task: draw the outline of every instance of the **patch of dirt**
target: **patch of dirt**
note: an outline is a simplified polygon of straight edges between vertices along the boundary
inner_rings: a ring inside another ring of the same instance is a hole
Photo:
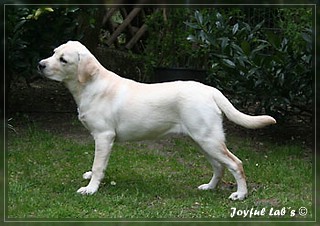
[[[265,207],[267,206],[278,207],[280,203],[281,202],[277,199],[275,198],[272,198],[268,199],[259,199],[255,201],[255,206],[261,206]]]
[[[60,83],[45,78],[41,78],[30,84],[20,80],[15,81],[11,86],[10,93],[7,99],[6,105],[6,109],[10,117],[14,116],[15,113],[44,113],[42,114],[48,113],[52,114],[59,113],[75,113],[77,108],[72,96],[65,86]]]

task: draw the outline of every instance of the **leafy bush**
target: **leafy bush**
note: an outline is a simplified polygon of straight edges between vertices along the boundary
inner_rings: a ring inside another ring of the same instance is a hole
[[[279,22],[279,28],[281,28],[286,38],[290,40],[292,46],[299,46],[300,49],[302,44],[302,49],[305,45],[305,40],[301,38],[301,33],[305,31],[306,27],[311,27],[312,19],[311,21],[312,16],[312,12],[311,8],[307,9],[303,7],[294,8],[294,9],[284,7],[286,8],[280,8],[278,13],[282,15],[281,16]]]
[[[273,32],[263,30],[264,20],[253,27],[239,18],[227,17],[215,9],[211,10],[209,14],[207,10],[196,10],[191,21],[185,23],[194,30],[188,38],[191,42],[195,43],[205,50],[209,57],[211,66],[209,80],[211,84],[222,90],[224,93],[232,95],[235,103],[238,107],[254,109],[256,113],[264,112],[273,115],[279,120],[284,119],[284,116],[293,115],[301,115],[312,116],[312,35],[311,29],[306,29],[299,35],[300,39],[299,41],[300,45],[292,45],[293,42],[289,39]]]
[[[61,15],[69,13],[67,11],[49,8],[40,9],[32,8],[8,7],[6,17],[7,50],[7,59],[8,63],[7,67],[9,74],[16,74],[27,78],[36,73],[35,72],[37,63],[41,57],[48,54],[56,44],[62,40],[70,37],[70,34],[75,27],[75,24],[71,27],[66,26],[62,26],[66,24],[72,24],[73,20],[71,16],[58,19]]]
[[[194,44],[189,42],[186,38],[190,33],[192,29],[182,22],[186,21],[193,12],[191,9],[185,8],[167,8],[165,9],[158,9],[152,14],[147,17],[146,23],[148,26],[148,39],[147,37],[144,53],[145,60],[150,67],[186,68],[193,69],[202,69],[205,59],[201,57],[201,53],[202,49],[198,49]]]
[[[37,64],[39,60],[49,55],[55,47],[68,40],[73,39],[80,40],[83,38],[84,22],[80,20],[83,16],[88,22],[86,26],[94,26],[95,22],[87,15],[92,15],[97,9],[88,8],[70,7],[44,8],[33,7],[12,6],[6,6],[6,16],[5,14],[7,40],[6,47],[6,64],[6,77],[9,82],[12,76],[23,77],[28,81],[33,79],[37,74]]]
[[[184,61],[185,53],[185,45],[191,45],[185,38],[188,34],[185,30],[186,25],[182,23],[176,24],[177,19],[181,21],[187,20],[188,17],[185,13],[184,15],[185,9],[161,9],[157,10],[147,18],[146,22],[148,26],[148,32],[149,36],[146,42],[146,48],[145,52],[150,54],[149,58],[152,59],[151,64],[156,67],[177,67],[181,65],[181,61],[185,62]],[[176,53],[178,50],[180,53],[178,56]]]

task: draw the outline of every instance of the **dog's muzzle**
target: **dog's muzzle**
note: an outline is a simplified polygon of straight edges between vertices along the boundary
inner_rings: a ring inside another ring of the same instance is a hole
[[[46,64],[41,61],[39,62],[37,67],[39,72],[42,74],[43,74],[43,70],[46,68]]]
[[[42,70],[46,68],[45,62],[44,64],[41,60],[38,64],[38,70],[40,71],[44,71]]]

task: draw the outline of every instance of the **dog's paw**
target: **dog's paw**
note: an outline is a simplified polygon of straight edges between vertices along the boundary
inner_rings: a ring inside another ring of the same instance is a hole
[[[211,185],[209,184],[203,184],[197,187],[199,188],[197,189],[202,190],[211,190],[215,188]]]
[[[83,179],[89,180],[90,178],[91,180],[92,175],[92,171],[87,171],[89,172],[85,172],[83,175]]]
[[[229,199],[234,200],[243,200],[247,197],[247,193],[245,192],[236,192],[232,193],[229,197]]]
[[[81,188],[77,190],[77,193],[84,195],[90,195],[94,194],[97,190],[98,189],[93,187],[87,186],[85,187],[81,187]]]

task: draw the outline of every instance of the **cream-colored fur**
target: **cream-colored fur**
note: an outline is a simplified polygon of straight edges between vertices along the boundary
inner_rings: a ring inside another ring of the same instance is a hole
[[[229,119],[235,123],[248,128],[257,128],[276,123],[271,116],[250,116],[237,111],[223,94],[215,88],[196,82],[190,81],[184,82],[180,81],[154,84],[144,84],[123,78],[104,68],[88,50],[85,46],[76,41],[70,41],[55,49],[53,56],[39,62],[39,70],[48,78],[62,82],[66,85],[72,94],[78,106],[79,118],[84,125],[91,133],[95,141],[95,155],[92,170],[85,173],[83,177],[90,180],[88,185],[79,189],[77,193],[86,194],[92,194],[97,191],[107,165],[114,141],[128,141],[158,138],[170,133],[177,133],[189,135],[201,148],[212,166],[215,173],[209,183],[198,186],[200,190],[214,189],[222,176],[225,166],[233,174],[237,183],[237,191],[231,194],[229,198],[233,200],[243,200],[247,195],[247,189],[245,177],[241,161],[229,151],[225,145],[225,137],[222,126],[222,112]]]

